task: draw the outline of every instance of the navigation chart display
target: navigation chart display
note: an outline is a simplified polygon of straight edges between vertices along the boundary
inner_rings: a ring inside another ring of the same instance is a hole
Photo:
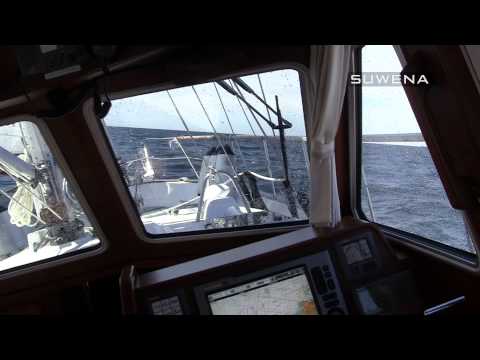
[[[292,269],[269,277],[247,283],[241,285],[208,295],[208,300],[213,315],[317,315],[318,313],[309,283],[303,267]]]

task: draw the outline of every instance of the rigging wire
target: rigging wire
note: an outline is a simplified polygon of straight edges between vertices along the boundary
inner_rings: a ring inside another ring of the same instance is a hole
[[[266,133],[258,120],[250,106],[248,106],[250,113],[254,119],[256,123],[260,129],[264,137],[267,136]],[[243,94],[238,86],[235,82],[233,82],[234,86],[238,93],[240,98],[245,99],[245,98],[243,95]]]
[[[40,197],[36,189],[27,184],[21,181],[19,181],[8,171],[4,171],[12,180],[16,182],[17,191],[12,197],[16,199],[21,199],[25,200],[27,196],[33,197],[39,201],[43,207],[50,211],[52,214],[60,220],[63,221],[64,219],[48,205],[45,199],[44,195],[45,191],[40,191]],[[4,168],[3,169],[0,165],[0,169],[4,170],[8,170]],[[42,188],[42,183],[37,184]],[[9,210],[10,208],[11,202],[9,205]],[[25,153],[24,156],[28,156]],[[31,195],[27,195],[28,192]],[[11,216],[14,217],[16,216]]]
[[[184,119],[171,95],[169,90],[166,90],[167,94],[178,116],[186,130],[189,134],[192,138],[192,136],[190,133],[190,129],[189,129],[187,124]]]
[[[215,89],[216,93],[218,97],[224,113],[225,115],[230,128],[233,135],[235,135],[235,132],[230,121],[230,119],[227,112],[223,102],[223,100],[222,100],[215,82],[213,82],[213,85]]]
[[[177,106],[172,96],[168,90],[167,89],[167,94],[178,116],[185,128],[188,134],[193,142],[195,149],[197,153],[200,153],[197,143],[194,139],[188,126],[185,120]],[[191,166],[198,179],[200,177],[199,176],[195,168],[191,162],[190,161],[188,156],[181,145],[179,144],[181,149],[184,154],[187,158],[187,159]],[[178,140],[176,141],[179,143]]]
[[[205,179],[199,179],[203,182],[202,191],[199,202],[199,206],[197,214],[197,220],[198,222],[201,212],[201,208],[203,204],[203,198],[206,184],[208,180],[212,174],[222,174],[231,180],[233,186],[240,197],[243,201],[246,209],[248,213],[251,213],[251,209],[247,199],[246,199],[244,194],[240,190],[235,182],[239,177],[234,165],[230,157],[221,141],[219,136],[208,114],[194,86],[191,86],[203,110],[205,115],[211,126],[214,132],[215,136],[225,155],[232,168],[233,173],[234,177],[227,173],[227,172],[215,169],[211,169],[211,172],[207,173]]]
[[[272,119],[271,119],[269,107],[268,108],[266,98],[263,86],[261,79],[260,74],[257,74],[257,76],[261,91],[263,99],[264,100],[267,113],[267,115],[270,121],[272,122]],[[273,128],[272,127],[272,132],[273,136],[275,136],[275,132]]]
[[[11,196],[0,188],[0,193],[2,194],[10,200],[8,207],[8,211],[10,216],[10,222],[18,226],[22,226],[33,227],[39,222],[45,225],[47,224],[33,212],[33,202],[30,196],[25,197],[23,192],[24,188],[19,188],[15,194]],[[29,217],[34,217],[38,222],[32,224]],[[25,205],[20,199],[21,199],[27,202]]]
[[[202,108],[204,113],[212,128],[216,138],[226,157],[231,166],[235,176],[235,177],[239,178],[233,163],[224,146],[220,138],[212,121],[197,92],[194,86],[192,86],[192,88],[195,94],[198,101]]]
[[[250,113],[256,122],[262,133],[263,134],[262,141],[265,156],[267,163],[267,170],[270,178],[273,178],[273,174],[271,166],[271,162],[269,154],[268,146],[267,141],[267,135],[257,118],[252,110],[253,109],[249,106],[248,108],[250,112]],[[238,86],[236,82],[232,82],[239,95],[242,99],[246,99],[245,98],[241,90]],[[276,191],[274,183],[272,183],[272,190],[274,198],[276,198]]]
[[[246,168],[246,162],[242,151],[239,143],[237,139],[237,135],[234,130],[227,112],[222,99],[219,92],[215,82],[213,82],[213,83],[215,90],[220,102],[225,115],[230,128],[235,141],[237,145],[242,162],[245,168]]]
[[[27,157],[27,161],[29,162],[33,162],[33,158],[31,154],[30,150],[25,139],[25,134],[21,122],[18,122],[17,124],[21,134],[21,141],[24,148],[24,151]]]
[[[257,135],[248,117],[240,100],[236,95],[235,97],[237,100],[247,121],[254,136],[258,136]],[[230,85],[233,89],[233,83],[231,79],[229,79]]]

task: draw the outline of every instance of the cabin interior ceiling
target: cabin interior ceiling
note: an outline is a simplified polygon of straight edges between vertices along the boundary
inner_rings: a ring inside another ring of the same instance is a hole
[[[166,266],[264,239],[267,235],[254,235],[247,238],[235,237],[215,238],[189,243],[152,244],[140,241],[130,222],[120,220],[128,217],[83,115],[82,105],[61,117],[45,119],[46,123],[108,241],[108,249],[99,255],[65,263],[39,271],[20,274],[0,279],[0,312],[25,313],[57,313],[80,312],[120,313],[118,279],[121,269],[129,263],[145,269]],[[109,66],[111,73],[108,84],[108,92],[120,94],[133,89],[174,87],[195,84],[227,75],[284,64],[295,64],[308,68],[310,51],[308,46],[187,46],[121,46]],[[10,47],[0,47],[0,111],[0,119],[22,114],[50,112],[54,109],[46,96],[50,91],[61,89],[68,97],[76,98],[75,90],[84,84],[95,84],[95,78],[102,75],[101,69],[93,68],[79,74],[48,81],[41,78],[20,79],[14,49]],[[394,246],[411,257],[428,303],[435,304],[460,294],[471,299],[468,305],[473,313],[480,308],[480,294],[476,289],[480,284],[480,277],[473,273],[469,273],[422,253],[396,244]],[[348,124],[348,104],[346,100],[336,140],[336,157],[339,192],[342,217],[352,216],[349,179]],[[476,209],[471,216],[479,221],[479,213]],[[80,143],[83,151],[77,151]]]

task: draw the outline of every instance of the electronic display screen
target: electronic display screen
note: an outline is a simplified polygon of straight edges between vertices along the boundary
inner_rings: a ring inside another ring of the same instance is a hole
[[[318,313],[309,283],[303,267],[300,267],[247,283],[217,292],[208,295],[208,301],[213,315],[317,315]]]
[[[348,265],[364,261],[371,258],[372,254],[366,239],[361,240],[346,244],[342,248]]]
[[[154,301],[151,303],[153,315],[181,315],[183,314],[181,305],[180,300],[177,295],[172,297]]]
[[[415,290],[411,273],[407,271],[395,274],[388,277],[362,287],[354,291],[363,314],[369,315],[392,314],[414,314],[420,312],[418,297]]]

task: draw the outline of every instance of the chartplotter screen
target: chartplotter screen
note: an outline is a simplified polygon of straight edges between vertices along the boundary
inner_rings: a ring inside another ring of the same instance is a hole
[[[253,281],[208,295],[208,300],[213,315],[316,315],[318,313],[310,286],[303,267],[301,267],[272,275],[268,277]]]

